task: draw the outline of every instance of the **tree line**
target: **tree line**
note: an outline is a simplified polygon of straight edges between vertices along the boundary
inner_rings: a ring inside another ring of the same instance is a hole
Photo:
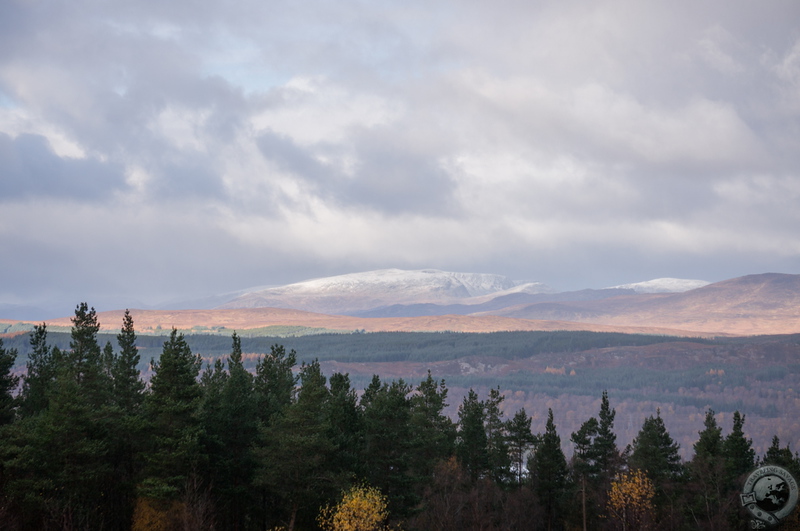
[[[687,341],[683,338],[658,335],[628,334],[611,332],[569,331],[512,331],[485,333],[463,332],[383,332],[357,333],[322,333],[290,337],[265,336],[262,331],[249,329],[239,333],[245,353],[269,353],[272,346],[277,340],[287,348],[293,348],[299,352],[312,352],[320,361],[335,360],[340,362],[385,361],[440,361],[479,355],[511,359],[525,358],[545,353],[565,353],[612,347],[638,346]],[[178,330],[192,349],[207,356],[226,355],[230,348],[230,330],[217,329],[214,333],[204,333],[195,329]],[[158,334],[140,334],[137,346],[142,353],[155,356],[160,352],[164,339],[171,331],[165,330]],[[68,332],[59,326],[58,331],[50,330],[49,341],[63,349],[67,348],[71,339]],[[31,350],[24,337],[21,335],[7,339],[8,346],[16,348],[23,358]],[[709,339],[692,338],[691,342],[711,345],[716,343]],[[113,334],[99,333],[100,341],[114,340]]]
[[[17,352],[0,344],[0,520],[4,529],[233,529],[338,529],[332,507],[345,507],[356,492],[385,504],[371,514],[381,519],[380,525],[412,530],[621,529],[747,529],[738,499],[744,477],[759,463],[783,465],[800,478],[800,458],[775,437],[766,455],[757,457],[743,430],[745,417],[737,412],[726,436],[709,409],[691,461],[683,463],[659,413],[646,419],[637,437],[625,448],[618,448],[614,431],[615,411],[604,391],[599,412],[570,436],[574,454],[566,456],[550,409],[544,433],[532,434],[530,417],[523,408],[507,419],[502,408],[504,396],[495,388],[483,399],[471,390],[459,406],[457,420],[444,415],[448,393],[445,381],[429,375],[415,386],[402,380],[382,381],[377,374],[360,394],[344,373],[323,374],[317,361],[298,363],[296,352],[274,344],[251,371],[243,365],[241,338],[233,332],[229,355],[205,366],[176,329],[164,341],[159,359],[151,361],[152,378],[145,384],[139,371],[140,356],[132,316],[126,311],[115,348],[110,341],[100,346],[96,311],[83,302],[75,310],[68,349],[48,344],[46,325],[37,325],[31,334],[27,370],[21,378],[12,372]]]

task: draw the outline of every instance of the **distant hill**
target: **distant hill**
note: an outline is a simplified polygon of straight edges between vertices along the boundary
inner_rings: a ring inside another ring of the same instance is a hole
[[[719,282],[681,293],[624,295],[600,300],[552,302],[516,305],[488,314],[524,319],[552,319],[585,323],[628,326],[635,323],[641,326],[659,327],[708,332],[716,331],[742,335],[792,333],[800,331],[800,275],[767,273],[746,276]]]
[[[787,334],[800,332],[800,275],[769,273],[746,276],[706,285],[680,292],[667,292],[703,282],[666,279],[614,288],[557,293],[542,283],[519,283],[502,276],[422,270],[417,271],[384,270],[315,280],[243,294],[216,310],[134,310],[138,330],[203,328],[203,333],[228,333],[232,329],[241,330],[268,327],[300,327],[336,331],[456,331],[485,332],[519,330],[591,330],[690,336]],[[105,329],[119,329],[123,312],[102,312],[100,320]],[[70,327],[69,317],[47,321],[52,325]]]
[[[296,310],[268,308],[249,308],[244,309],[190,310],[165,311],[161,310],[131,310],[137,331],[144,333],[160,333],[173,327],[183,330],[193,330],[197,333],[215,333],[228,335],[235,330],[240,332],[264,327],[302,327],[339,332],[365,331],[370,332],[396,331],[401,332],[425,331],[486,332],[513,331],[541,331],[574,330],[671,335],[676,336],[688,335],[705,336],[710,334],[687,334],[681,330],[633,326],[614,326],[564,322],[532,320],[493,316],[466,316],[454,315],[399,318],[364,318],[321,314]],[[98,320],[102,329],[107,331],[120,330],[124,311],[98,312]],[[71,327],[70,317],[46,321],[49,327]]]
[[[472,304],[479,303],[499,295],[514,293],[544,293],[554,291],[543,283],[515,281],[505,276],[489,274],[447,272],[433,269],[415,270],[386,269],[310,280],[278,287],[262,289],[243,294],[217,307],[221,309],[274,307],[334,314],[349,314],[395,304],[451,304],[455,303]]]
[[[661,278],[652,280],[615,286],[607,289],[629,289],[639,293],[677,293],[699,288],[708,285],[709,282],[702,280],[683,279],[671,278]]]
[[[417,270],[385,269],[310,280],[282,286],[244,290],[215,307],[222,309],[270,307],[304,310],[321,313],[371,317],[406,317],[455,314],[463,315],[500,310],[511,306],[547,302],[578,301],[602,299],[624,294],[669,293],[681,292],[707,285],[707,281],[663,278],[597,290],[590,289],[568,292],[558,292],[542,282],[517,281],[500,275],[473,273],[457,273],[431,269]]]
[[[483,313],[490,314],[494,312],[521,305],[549,302],[583,301],[603,299],[636,293],[631,289],[622,289],[611,288],[600,290],[593,290],[589,289],[577,291],[556,293],[511,293],[498,295],[485,302],[480,302],[469,304],[435,304],[431,303],[419,304],[397,304],[375,308],[358,312],[348,312],[349,315],[365,317],[410,317],[430,315],[446,315],[450,314],[467,315]]]

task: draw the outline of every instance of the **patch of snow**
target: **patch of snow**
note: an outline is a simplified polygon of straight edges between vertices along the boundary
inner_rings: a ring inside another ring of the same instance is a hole
[[[441,303],[464,302],[476,298],[516,292],[533,293],[549,292],[551,288],[541,283],[516,281],[502,275],[490,274],[449,272],[432,269],[414,270],[385,269],[314,279],[282,286],[248,292],[240,295],[221,306],[226,308],[267,306],[288,307],[318,311],[344,311],[361,310],[385,305],[409,303]]]
[[[447,272],[433,269],[415,270],[385,269],[380,270],[314,279],[258,291],[263,294],[326,295],[351,295],[402,294],[404,297],[426,293],[462,298],[491,294],[508,290],[528,291],[543,284],[531,283],[521,284],[501,275],[488,274]]]
[[[647,281],[620,285],[604,289],[631,289],[638,293],[680,293],[706,286],[711,283],[703,280],[668,278],[660,278]]]

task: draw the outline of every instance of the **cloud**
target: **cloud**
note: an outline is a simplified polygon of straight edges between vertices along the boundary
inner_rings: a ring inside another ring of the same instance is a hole
[[[13,138],[6,134],[0,132],[0,202],[6,202],[22,197],[45,196],[77,199],[90,202],[106,198],[111,194],[125,188],[123,169],[120,165],[104,163],[95,159],[79,159],[57,156],[45,136],[30,134],[23,134]]]
[[[198,290],[206,293],[378,267],[481,270],[576,287],[612,285],[660,276],[718,279],[765,269],[795,272],[800,265],[796,208],[800,174],[797,3],[777,0],[767,8],[744,1],[668,6],[609,0],[587,6],[582,2],[422,3],[297,2],[123,1],[110,5],[88,1],[51,5],[15,0],[0,3],[0,242],[16,256],[0,264],[20,281],[0,286],[0,299],[24,304],[27,292],[56,297],[66,278],[75,278],[74,292],[131,294],[152,300]],[[63,228],[71,217],[90,228],[98,237],[71,248]],[[108,258],[127,249],[121,233],[137,248],[137,263]],[[41,288],[19,263],[35,263],[38,276],[58,279]],[[91,256],[95,274],[85,275]]]

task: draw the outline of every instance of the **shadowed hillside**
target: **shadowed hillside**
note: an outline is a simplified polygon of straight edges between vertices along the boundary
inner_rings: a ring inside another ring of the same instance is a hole
[[[610,325],[633,325],[669,328],[702,332],[717,332],[743,335],[789,333],[800,331],[800,275],[767,273],[742,277],[712,284],[682,293],[629,295],[594,301],[566,302],[552,302],[511,307],[491,314],[524,319],[554,319],[576,322]]]

